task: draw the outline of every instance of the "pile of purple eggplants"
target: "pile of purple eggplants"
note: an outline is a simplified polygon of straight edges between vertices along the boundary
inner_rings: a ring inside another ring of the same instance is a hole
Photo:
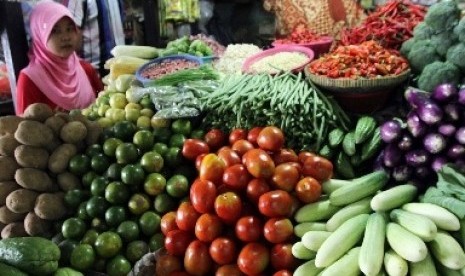
[[[432,92],[427,92],[411,87],[406,89],[404,96],[410,108],[406,118],[395,118],[384,122],[381,128],[381,137],[385,144],[384,148],[378,156],[376,166],[390,173],[392,180],[398,183],[410,182],[420,188],[425,188],[437,181],[436,173],[446,163],[456,164],[460,169],[465,169],[465,86],[460,87],[446,83],[437,86]]]

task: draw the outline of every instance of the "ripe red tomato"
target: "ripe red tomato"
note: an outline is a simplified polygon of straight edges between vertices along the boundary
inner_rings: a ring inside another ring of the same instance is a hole
[[[293,275],[291,271],[287,270],[280,270],[276,272],[272,275],[275,276],[291,276]]]
[[[288,241],[293,235],[293,226],[291,221],[287,218],[271,218],[266,221],[263,230],[264,236],[269,242],[277,244],[278,243],[282,243]]]
[[[298,162],[287,162],[287,164],[289,164],[295,167],[299,172],[299,174],[303,174],[301,173],[302,171],[302,165]]]
[[[248,275],[256,275],[262,273],[267,267],[270,261],[269,251],[263,244],[252,242],[254,243],[249,243],[244,246],[240,252],[237,261],[238,266],[240,270],[244,273]]]
[[[190,200],[195,210],[200,213],[206,213],[213,210],[214,204],[215,199],[217,194],[217,189],[214,183],[210,181],[197,178],[191,186],[190,191]]]
[[[299,151],[298,158],[299,162],[303,165],[306,159],[310,157],[315,157],[316,155],[314,153],[306,151],[301,151],[300,153]]]
[[[270,254],[270,258],[271,266],[276,270],[294,270],[297,264],[297,259],[293,256],[292,251],[292,244],[288,243],[278,243],[280,244],[275,244],[271,249]]]
[[[184,267],[187,272],[193,275],[200,276],[207,275],[210,271],[212,267],[213,263],[209,253],[209,249],[207,244],[202,242],[198,240],[193,240],[189,245],[186,250],[184,258]]]
[[[241,214],[242,204],[241,198],[237,194],[233,192],[227,192],[217,196],[215,200],[214,207],[216,213],[221,220],[226,223],[230,224],[235,223]]]
[[[179,206],[176,212],[176,223],[179,229],[186,231],[193,231],[197,220],[200,215],[195,209],[189,201],[183,201]]]
[[[274,190],[264,194],[259,198],[258,207],[260,213],[268,217],[286,217],[290,215],[292,211],[293,204],[293,200],[289,193],[285,191],[281,190]]]
[[[184,157],[190,160],[195,160],[200,154],[204,154],[209,153],[210,149],[207,143],[201,140],[197,139],[186,139],[183,144],[182,153]]]
[[[297,168],[289,163],[282,163],[276,167],[274,173],[272,177],[272,182],[276,188],[284,190],[289,192],[293,190],[294,190],[295,186],[299,180],[300,178],[300,174]]]
[[[231,148],[238,153],[239,156],[243,156],[246,152],[252,149],[254,149],[254,145],[250,142],[246,140],[242,139],[238,140],[232,144]]]
[[[252,178],[247,185],[246,192],[247,198],[251,201],[255,203],[257,203],[261,195],[269,191],[270,191],[270,187],[265,179],[257,178]]]
[[[193,239],[193,237],[191,233],[187,231],[179,230],[173,230],[167,233],[164,243],[166,249],[168,253],[173,255],[176,256],[184,256],[184,254],[188,246]]]
[[[231,131],[228,138],[230,146],[231,145],[232,145],[237,141],[242,139],[245,140],[247,139],[247,130],[239,128],[236,128]]]
[[[166,236],[169,231],[178,229],[176,222],[176,211],[172,211],[165,213],[162,217],[160,223],[161,232]]]
[[[233,150],[229,147],[227,146],[223,146],[225,147],[220,148],[217,153],[219,159],[220,158],[225,163],[226,167],[229,167],[235,164],[240,164],[241,162],[241,158],[237,152]]]
[[[253,127],[253,128],[249,130],[247,136],[247,140],[253,144],[254,146],[258,146],[257,141],[258,136],[261,131],[262,129],[263,131],[263,127]]]
[[[223,183],[228,186],[236,190],[243,190],[247,187],[249,180],[250,182],[251,177],[245,166],[241,164],[235,164],[225,169],[223,176]]]
[[[232,239],[224,237],[219,237],[212,241],[210,245],[209,250],[210,255],[214,261],[218,264],[222,265],[229,264],[233,263],[236,259],[237,255],[237,250],[235,242]]]
[[[177,257],[173,255],[167,254],[161,254],[157,260],[155,268],[155,274],[158,275],[171,275],[171,273],[182,270],[182,265],[181,260]]]
[[[215,151],[221,147],[226,144],[226,135],[222,130],[218,129],[212,129],[206,133],[204,137],[204,141],[208,144],[209,147],[212,152]]]
[[[245,276],[239,269],[237,265],[238,264],[226,264],[228,265],[223,265],[218,268],[215,274],[215,276]]]
[[[200,171],[200,166],[203,159],[207,154],[208,153],[205,153],[198,155],[195,160],[195,167],[197,171]]]
[[[254,242],[259,240],[261,236],[263,227],[261,220],[258,217],[254,216],[246,216],[241,218],[236,222],[235,231],[237,238],[245,242]]]
[[[297,184],[295,188],[296,195],[299,200],[304,203],[310,203],[318,201],[320,199],[322,192],[322,188],[320,184],[317,180],[312,177],[303,177]]]
[[[307,158],[303,164],[302,174],[306,176],[310,176],[314,178],[320,182],[323,182],[330,179],[332,177],[333,173],[333,164],[327,159],[323,157],[319,156],[315,156]]]
[[[257,143],[260,148],[264,150],[276,152],[280,150],[283,146],[285,140],[284,135],[281,129],[277,127],[273,126],[268,126],[264,128],[260,132],[257,138]]]
[[[274,173],[275,169],[275,165],[273,161],[268,153],[261,149],[251,149],[243,155],[243,159],[242,160],[247,169],[251,175],[257,178],[262,178],[267,179],[271,177]]]
[[[273,154],[273,160],[276,166],[283,163],[292,162],[298,162],[298,156],[295,152],[295,151],[291,149],[284,148]]]
[[[207,213],[201,215],[197,220],[195,227],[195,235],[200,241],[207,242],[211,242],[220,235],[222,231],[223,225],[221,221],[217,215]]]
[[[212,181],[215,185],[219,185],[220,184],[222,180],[222,176],[225,168],[226,167],[224,162],[220,159],[219,159],[217,155],[212,153],[210,153],[203,157],[200,167],[199,175],[199,179]]]

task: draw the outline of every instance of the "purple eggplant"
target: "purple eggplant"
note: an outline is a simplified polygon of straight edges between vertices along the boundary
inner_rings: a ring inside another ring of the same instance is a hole
[[[407,116],[407,127],[413,137],[420,137],[424,135],[427,131],[427,126],[419,117],[415,111],[410,111]]]
[[[447,144],[447,142],[443,135],[442,135],[438,133],[430,133],[424,136],[423,143],[424,147],[428,152],[432,154],[436,154],[442,151],[446,148]]]
[[[444,112],[442,110],[438,105],[432,102],[427,102],[424,104],[419,106],[416,111],[417,111],[418,117],[424,122],[429,125],[433,125],[441,121],[443,117]]]
[[[460,144],[455,144],[451,146],[450,146],[447,151],[447,157],[448,157],[454,160],[457,160],[465,157],[465,146]]]
[[[461,127],[458,129],[457,130],[455,134],[455,137],[458,142],[463,145],[465,145],[465,127]]]
[[[417,150],[412,150],[406,153],[405,156],[405,160],[407,164],[408,165],[414,167],[418,167],[426,165],[429,161],[430,157],[427,151],[423,149],[415,149]]]
[[[408,151],[412,148],[413,144],[413,140],[411,135],[410,134],[405,132],[400,139],[397,146],[398,146],[399,149],[403,151]]]
[[[448,103],[450,104],[446,104],[443,108],[445,115],[446,118],[452,121],[458,121],[460,118],[460,114],[463,108],[464,107],[460,107],[458,103]]]
[[[450,102],[458,93],[458,89],[456,85],[448,83],[444,83],[437,86],[436,87],[432,93],[431,98],[438,102],[444,103],[446,102]]]
[[[384,154],[384,150],[382,150],[379,154],[374,161],[373,166],[374,171],[383,170],[386,168],[383,166]]]
[[[450,137],[454,135],[456,131],[456,127],[452,124],[448,123],[447,123],[440,125],[438,128],[438,132],[443,135],[447,137]]]
[[[408,87],[404,93],[404,96],[407,101],[412,108],[415,109],[424,104],[431,101],[430,98],[431,94],[413,87]]]
[[[392,177],[398,182],[405,182],[410,179],[413,173],[413,168],[410,167],[406,165],[401,165],[396,167],[395,167],[392,172]]]
[[[402,159],[402,153],[395,143],[391,143],[386,146],[384,150],[383,164],[387,167],[392,168],[398,166]]]
[[[463,105],[465,105],[465,86],[462,86],[459,91],[458,94],[458,102]]]
[[[431,163],[431,168],[436,172],[438,172],[446,163],[447,165],[448,159],[443,156],[438,156],[434,157]]]
[[[395,119],[387,121],[381,126],[381,136],[382,140],[386,143],[390,143],[400,138],[400,137],[402,133],[402,126],[400,121]]]

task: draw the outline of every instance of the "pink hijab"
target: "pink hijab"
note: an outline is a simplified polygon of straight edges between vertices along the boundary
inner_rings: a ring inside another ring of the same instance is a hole
[[[51,1],[42,1],[34,7],[30,17],[30,25],[32,41],[32,46],[29,52],[29,64],[23,71],[49,99],[63,109],[68,110],[88,107],[95,99],[95,95],[89,79],[79,61],[78,57],[75,52],[67,58],[61,58],[51,53],[46,46],[49,36],[55,24],[62,18],[66,16],[73,20],[73,17],[68,9],[64,6],[58,3]]]

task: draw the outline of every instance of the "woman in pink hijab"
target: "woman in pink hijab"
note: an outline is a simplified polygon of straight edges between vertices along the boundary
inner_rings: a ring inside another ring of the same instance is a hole
[[[81,109],[89,106],[95,99],[96,94],[104,88],[94,68],[88,63],[80,59],[75,52],[80,42],[80,34],[69,10],[64,6],[50,0],[38,2],[30,16],[30,27],[32,43],[29,53],[29,65],[20,72],[18,79],[17,90],[16,113],[21,116],[28,105],[39,102],[48,104],[53,109],[62,110]]]

